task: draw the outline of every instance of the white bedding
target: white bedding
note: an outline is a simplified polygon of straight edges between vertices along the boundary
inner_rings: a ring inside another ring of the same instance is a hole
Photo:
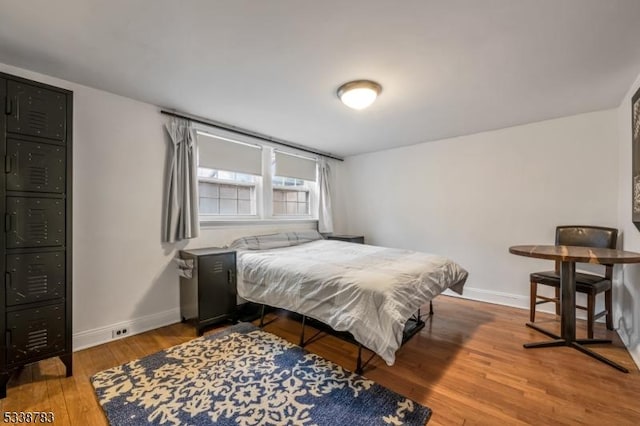
[[[402,343],[404,326],[409,317],[420,307],[448,288],[461,294],[468,272],[447,258],[431,254],[330,240],[318,240],[287,247],[258,250],[238,249],[237,254],[238,275],[238,294],[246,300],[289,310],[320,320],[338,331],[349,331],[358,342],[377,353],[389,365],[393,365],[396,351]]]

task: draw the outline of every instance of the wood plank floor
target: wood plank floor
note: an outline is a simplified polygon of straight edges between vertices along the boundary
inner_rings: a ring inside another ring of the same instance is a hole
[[[640,373],[614,331],[608,332],[601,323],[596,326],[596,337],[614,338],[614,345],[602,345],[594,349],[630,369],[632,373],[624,374],[569,348],[524,350],[521,343],[542,340],[546,337],[524,326],[529,314],[524,310],[442,296],[434,301],[435,316],[428,320],[426,327],[397,353],[396,365],[389,367],[376,356],[364,373],[367,377],[393,390],[431,407],[433,415],[429,425],[516,424],[554,425],[573,424],[612,425],[640,425]],[[90,376],[101,370],[118,365],[194,338],[194,329],[184,324],[177,324],[74,353],[74,377],[64,378],[64,366],[56,359],[46,360],[26,367],[9,382],[7,398],[0,401],[1,411],[54,411],[57,424],[86,425],[103,425],[107,423],[89,382]],[[352,370],[357,351],[355,346],[331,336],[323,336],[309,345],[309,350]],[[265,329],[297,343],[300,324],[285,316],[279,316]],[[559,327],[552,315],[541,315],[540,324],[551,329]],[[586,335],[586,324],[578,320],[578,335]]]

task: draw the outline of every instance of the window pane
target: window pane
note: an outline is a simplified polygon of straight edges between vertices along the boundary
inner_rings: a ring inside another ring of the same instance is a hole
[[[278,189],[274,189],[273,194],[273,215],[310,215],[309,204],[309,192],[305,190],[301,191],[295,191]]]
[[[218,199],[204,198],[201,197],[199,206],[200,208],[200,213],[207,214],[218,214],[219,210]]]
[[[251,183],[255,182],[255,176],[246,174],[238,173],[236,173],[236,177],[235,180],[237,180],[239,182],[247,183]]]
[[[252,202],[248,201],[239,200],[238,203],[238,214],[241,215],[248,215],[252,214],[251,207],[251,203]]]
[[[235,173],[221,170],[218,171],[218,175],[217,177],[221,179],[234,180],[235,180]]]
[[[235,215],[238,213],[237,208],[237,200],[233,199],[220,199],[220,214],[223,215]]]
[[[297,213],[297,203],[295,202],[287,202],[286,205],[286,214],[289,215],[296,215]]]
[[[210,177],[208,178],[214,177],[214,176],[216,173],[216,171],[212,169],[198,167],[198,177]]]
[[[250,200],[251,198],[251,189],[248,187],[238,187],[238,199],[241,200]]]
[[[278,186],[283,186],[292,188],[293,187],[306,187],[306,181],[299,179],[287,177],[274,176],[272,180],[273,185]]]
[[[218,185],[213,183],[201,182],[199,184],[199,193],[200,197],[209,197],[218,198],[219,191],[218,190]]]
[[[280,201],[277,201],[273,203],[274,215],[281,215],[286,214],[286,210],[285,203]]]
[[[198,182],[199,188],[199,199],[200,213],[206,215],[229,215],[233,216],[238,215],[254,215],[256,211],[255,186],[246,186],[236,185],[232,183],[224,183],[202,180]],[[238,177],[243,175],[237,173],[225,172],[227,177],[232,176]],[[214,179],[218,178],[217,173],[220,171],[215,171]],[[250,176],[251,180],[254,177]]]
[[[220,198],[223,199],[223,198],[228,199],[234,199],[234,200],[238,198],[237,189],[237,187],[229,185],[221,185],[220,188]]]

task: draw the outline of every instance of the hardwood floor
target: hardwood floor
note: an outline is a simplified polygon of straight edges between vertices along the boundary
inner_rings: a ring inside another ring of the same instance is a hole
[[[390,368],[376,356],[365,372],[365,376],[385,386],[432,408],[433,415],[428,425],[509,424],[561,425],[566,424],[618,425],[640,425],[640,373],[615,332],[608,332],[602,323],[596,325],[595,337],[608,337],[614,339],[614,345],[603,345],[594,349],[630,369],[629,375],[622,373],[570,348],[523,349],[522,343],[547,339],[546,337],[524,326],[529,311],[441,296],[434,301],[435,314],[422,331],[398,351],[396,364]],[[194,338],[194,329],[184,324],[177,324],[74,353],[74,377],[65,378],[63,364],[55,358],[29,365],[10,380],[7,398],[0,401],[1,411],[54,411],[57,424],[88,425],[103,425],[107,423],[89,382],[90,376],[101,370],[118,365]],[[310,350],[353,371],[357,347],[334,337],[324,335],[308,346]],[[298,341],[300,324],[287,317],[280,316],[265,329],[294,342]],[[551,329],[559,326],[551,315],[540,314],[539,323]],[[578,335],[586,335],[586,323],[578,321]]]

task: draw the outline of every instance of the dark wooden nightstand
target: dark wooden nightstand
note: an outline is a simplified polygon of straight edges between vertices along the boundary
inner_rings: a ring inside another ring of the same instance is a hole
[[[337,240],[354,243],[364,244],[364,236],[354,235],[331,235],[326,237],[328,238],[326,239],[333,240]]]

